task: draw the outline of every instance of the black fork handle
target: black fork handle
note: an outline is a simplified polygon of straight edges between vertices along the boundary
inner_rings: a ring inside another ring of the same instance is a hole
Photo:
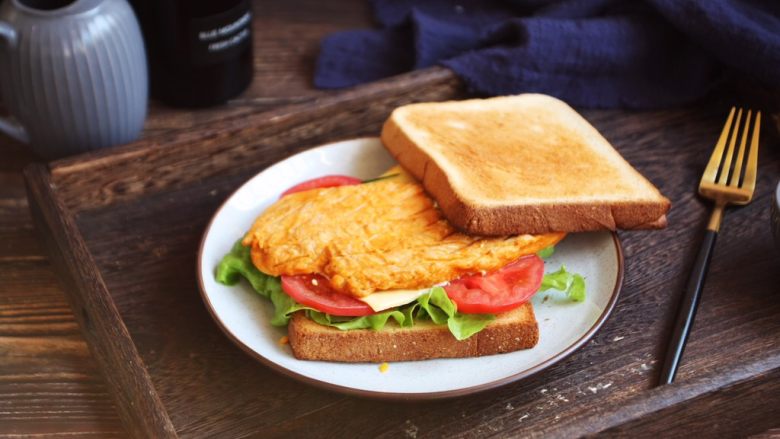
[[[661,373],[660,385],[673,383],[686,343],[698,306],[718,232],[707,229],[694,266],[691,273],[684,296],[681,301],[676,321]]]

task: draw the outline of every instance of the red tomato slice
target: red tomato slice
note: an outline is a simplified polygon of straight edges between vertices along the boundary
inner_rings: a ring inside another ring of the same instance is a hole
[[[281,194],[280,198],[292,193],[305,191],[313,189],[350,185],[354,185],[362,183],[362,180],[354,177],[342,175],[328,175],[326,176],[320,177],[302,182],[288,189]]]
[[[444,288],[448,295],[457,305],[458,311],[464,313],[499,313],[508,311],[515,308],[530,299],[540,287],[544,271],[544,261],[536,255],[527,255],[496,271],[483,276],[480,274],[462,277],[452,282]]]
[[[370,306],[355,298],[335,291],[331,286],[327,278],[318,274],[288,276],[282,275],[281,280],[282,289],[295,300],[299,303],[329,314],[337,316],[363,316],[375,313]]]

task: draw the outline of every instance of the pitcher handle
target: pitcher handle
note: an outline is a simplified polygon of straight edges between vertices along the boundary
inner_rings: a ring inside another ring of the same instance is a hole
[[[29,137],[26,129],[12,118],[4,117],[0,117],[0,131],[17,140],[24,143],[29,143]],[[0,41],[3,41],[9,50],[15,50],[17,46],[17,32],[11,25],[4,21],[0,21]]]

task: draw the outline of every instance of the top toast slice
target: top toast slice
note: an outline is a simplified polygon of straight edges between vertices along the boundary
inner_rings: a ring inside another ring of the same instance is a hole
[[[438,203],[447,219],[457,227],[471,233],[489,235],[650,228],[663,227],[670,202],[622,157],[596,129],[563,101],[538,93],[514,96],[435,103],[412,104],[396,109],[384,125],[381,136],[384,144],[398,162],[419,180]]]

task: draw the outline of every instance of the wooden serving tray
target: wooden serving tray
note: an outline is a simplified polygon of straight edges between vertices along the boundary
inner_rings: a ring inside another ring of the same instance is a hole
[[[614,313],[594,339],[574,355],[539,374],[496,390],[443,401],[412,403],[366,400],[320,390],[273,372],[234,346],[213,322],[200,299],[196,279],[196,253],[205,225],[221,202],[245,180],[276,161],[317,144],[376,133],[392,108],[411,102],[453,99],[464,96],[464,88],[450,72],[438,68],[393,78],[319,100],[204,126],[197,130],[148,139],[127,146],[26,168],[25,175],[33,214],[85,336],[111,390],[126,429],[134,437],[331,437],[500,435],[662,432],[703,426],[728,434],[767,430],[780,393],[780,308],[773,274],[780,262],[772,247],[768,221],[769,196],[780,158],[777,150],[762,151],[759,190],[752,205],[728,214],[697,320],[676,385],[653,389],[679,297],[707,209],[694,196],[695,183],[725,116],[725,107],[716,103],[705,108],[648,113],[588,112],[583,113],[633,164],[674,201],[668,230],[622,234],[627,266],[624,289]],[[712,417],[724,420],[713,428]],[[748,396],[764,402],[746,403]]]

